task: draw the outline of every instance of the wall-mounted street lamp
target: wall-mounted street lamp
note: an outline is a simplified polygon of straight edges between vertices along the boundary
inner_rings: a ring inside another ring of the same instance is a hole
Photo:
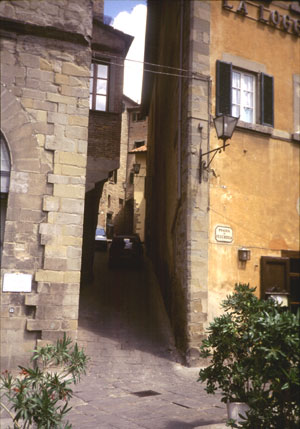
[[[133,168],[134,174],[139,174],[140,170],[140,164],[135,163],[134,165],[133,163]]]
[[[213,119],[214,124],[217,134],[218,139],[223,140],[223,145],[209,151],[203,154],[200,148],[200,184],[202,181],[202,175],[203,171],[208,169],[216,154],[226,150],[224,149],[230,144],[225,142],[232,137],[234,131],[239,118],[228,115],[220,115]],[[204,156],[211,153],[215,153],[207,164],[203,159]]]
[[[239,261],[245,262],[249,260],[250,260],[251,255],[251,251],[248,249],[244,248],[240,248],[239,250],[238,248],[238,257]]]

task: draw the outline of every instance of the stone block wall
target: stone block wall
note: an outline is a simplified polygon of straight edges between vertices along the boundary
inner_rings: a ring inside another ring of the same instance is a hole
[[[1,353],[2,367],[13,367],[27,360],[37,341],[53,341],[65,332],[74,337],[77,327],[83,220],[86,173],[89,103],[89,73],[91,53],[86,37],[92,33],[92,2],[88,0],[80,2],[68,0],[62,2],[50,1],[27,1],[1,2],[0,13],[3,24],[1,34],[1,128],[10,149],[12,165],[1,272],[1,281],[6,273],[17,273],[32,274],[32,293],[12,292],[1,292]],[[57,30],[51,33],[51,29],[42,31],[42,24]],[[25,27],[20,23],[15,23],[13,19],[30,23]]]
[[[93,4],[90,0],[81,0],[80,2],[75,0],[17,0],[11,1],[5,0],[1,2],[0,9],[0,15],[3,17],[8,18],[29,24],[33,24],[43,26],[53,27],[59,30],[63,30],[67,29],[71,34],[73,31],[75,35],[80,34],[84,36],[91,36],[92,32],[91,20],[91,16]]]

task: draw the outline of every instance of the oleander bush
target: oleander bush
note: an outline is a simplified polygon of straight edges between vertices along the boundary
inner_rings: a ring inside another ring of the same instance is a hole
[[[77,344],[72,345],[72,340],[64,335],[63,339],[57,341],[56,345],[47,345],[44,347],[38,347],[34,350],[32,360],[32,365],[28,367],[19,366],[20,372],[17,376],[13,376],[11,372],[6,371],[2,372],[0,379],[1,397],[0,405],[8,412],[12,419],[13,428],[63,429],[70,429],[72,426],[68,421],[64,422],[66,415],[70,410],[69,402],[72,397],[73,392],[71,388],[71,384],[79,382],[81,374],[85,374],[88,359],[83,350],[79,350]]]
[[[299,330],[300,312],[295,314],[271,299],[261,300],[254,295],[255,289],[245,284],[236,284],[234,292],[223,301],[222,306],[224,313],[210,324],[208,331],[208,337],[203,342],[201,348],[201,357],[208,358],[210,363],[207,367],[200,370],[198,381],[205,382],[207,393],[212,394],[218,390],[222,391],[222,402],[246,402],[250,408],[246,420],[239,423],[235,421],[228,421],[228,425],[235,428],[264,429],[295,429],[300,427],[300,351]]]

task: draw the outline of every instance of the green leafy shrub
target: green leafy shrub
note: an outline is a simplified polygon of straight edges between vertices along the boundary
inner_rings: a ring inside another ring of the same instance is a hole
[[[33,363],[32,367],[26,367],[18,366],[21,370],[19,376],[15,377],[8,371],[4,371],[1,375],[0,379],[1,397],[1,405],[9,413],[13,420],[14,428],[21,428],[26,429],[31,427],[35,427],[41,429],[59,429],[61,428],[68,429],[72,427],[68,422],[64,423],[63,420],[70,410],[69,403],[73,393],[70,384],[79,382],[81,374],[85,374],[88,359],[82,350],[79,350],[77,344],[71,346],[72,341],[64,335],[63,339],[57,341],[56,345],[48,345],[44,347],[38,347],[33,353],[32,361]]]
[[[206,392],[212,394],[218,389],[222,390],[222,402],[246,402],[250,407],[246,420],[239,423],[232,421],[227,423],[232,427],[254,429],[295,429],[300,427],[300,405],[299,390],[300,384],[299,373],[300,351],[299,330],[300,312],[296,315],[272,300],[259,300],[254,294],[255,289],[243,284],[235,285],[235,292],[224,300],[221,306],[225,311],[223,315],[214,319],[208,330],[208,338],[202,342],[200,357],[210,358],[210,365],[200,371],[198,381],[206,382]]]

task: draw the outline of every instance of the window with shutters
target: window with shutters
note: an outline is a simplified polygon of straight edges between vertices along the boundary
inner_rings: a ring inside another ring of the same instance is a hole
[[[96,62],[91,64],[90,75],[90,109],[95,110],[104,111],[108,111],[108,99],[109,77],[109,65],[100,62]]]
[[[227,114],[240,118],[240,120],[248,123],[265,125],[274,127],[273,77],[263,73],[253,73],[240,69],[234,67],[232,63],[217,61],[216,80],[216,115]]]

